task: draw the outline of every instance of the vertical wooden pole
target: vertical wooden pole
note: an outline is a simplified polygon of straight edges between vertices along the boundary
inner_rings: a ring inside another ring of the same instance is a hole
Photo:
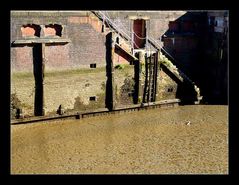
[[[149,102],[148,101],[148,90],[149,76],[149,64],[148,63],[149,57],[145,57],[145,75],[144,88],[143,99],[143,103]]]
[[[44,91],[43,93],[44,85],[44,62],[45,54],[44,52],[45,44],[35,44],[33,47],[33,64],[34,68],[35,86],[35,94],[34,111],[34,115],[37,116],[41,116],[45,115],[44,108]]]
[[[134,104],[138,104],[139,100],[139,94],[140,80],[139,81],[140,75],[140,63],[139,59],[137,60],[135,60],[134,63],[134,83],[135,81],[134,89],[134,93],[133,100]],[[136,55],[137,57],[138,52]]]
[[[154,55],[154,90],[153,97],[153,101],[156,101],[157,88],[158,74],[158,53],[157,51]]]
[[[145,54],[143,52],[139,52],[139,88],[138,93],[139,91],[138,96],[140,101],[137,103],[142,103],[143,101],[143,96],[142,98],[143,93],[143,89],[142,78],[142,64],[145,63]]]
[[[45,43],[42,43],[42,116],[46,115],[45,114],[45,106],[44,91],[44,82],[45,68],[45,59],[46,61],[45,52]]]
[[[131,32],[132,30],[131,37],[131,47],[133,51],[132,52],[134,56],[134,46],[135,48],[134,43],[134,20],[131,20]]]
[[[112,85],[112,110],[116,109],[115,108],[115,105],[116,101],[115,103],[116,94],[115,89],[114,74],[114,64],[115,48],[115,34],[113,31],[111,34],[111,75],[112,81],[111,79]]]
[[[116,92],[115,93],[114,75],[114,69],[113,65],[115,48],[115,43],[114,36],[113,32],[110,32],[106,37],[106,71],[107,75],[106,90],[106,98],[105,100],[106,106],[110,111],[115,109],[115,98]]]
[[[156,88],[156,92],[155,101],[159,100],[158,99],[158,92],[159,88],[158,90],[158,84],[160,81],[160,61],[161,63],[160,58],[160,52],[159,50],[156,54],[156,58],[157,62],[156,60],[157,69],[157,73]]]

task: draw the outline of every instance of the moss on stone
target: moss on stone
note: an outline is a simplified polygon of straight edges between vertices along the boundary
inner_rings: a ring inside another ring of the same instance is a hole
[[[64,70],[50,71],[45,71],[45,77],[53,77],[69,75],[75,75],[91,73],[96,73],[105,71],[107,69],[104,67],[97,67],[99,68],[89,69],[91,68],[83,69],[84,68],[78,69],[68,69]],[[12,75],[12,80],[15,80],[21,78],[30,78],[34,77],[33,72],[13,72]]]
[[[84,104],[79,95],[77,98],[76,96],[74,106],[74,110],[81,111],[88,111],[92,110],[92,111],[99,108],[104,108],[105,106],[105,93],[100,93],[96,95],[96,101],[90,101],[89,104]]]

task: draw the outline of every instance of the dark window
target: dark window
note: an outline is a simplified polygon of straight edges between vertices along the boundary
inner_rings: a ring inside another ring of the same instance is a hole
[[[96,96],[92,96],[88,99],[91,101],[96,101]]]
[[[96,68],[96,63],[92,63],[91,65],[90,63],[90,68]]]
[[[22,36],[25,37],[25,36],[28,37],[33,37],[31,36],[36,37],[40,37],[40,35],[41,27],[39,25],[31,24],[26,24],[28,25],[23,25],[21,28]]]
[[[61,25],[55,24],[48,24],[50,25],[46,25],[44,31],[44,32],[46,36],[57,36],[61,37],[62,36],[62,32],[63,28]]]

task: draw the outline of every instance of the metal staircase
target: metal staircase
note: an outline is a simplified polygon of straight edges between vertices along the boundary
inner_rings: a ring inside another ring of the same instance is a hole
[[[199,102],[202,98],[200,95],[200,91],[199,89],[194,82],[174,65],[172,63],[169,58],[175,60],[166,50],[163,46],[160,45],[160,43],[151,37],[147,37],[142,39],[146,39],[146,51],[147,55],[146,60],[146,69],[147,67],[146,74],[146,84],[144,91],[145,95],[143,101],[151,102],[156,100],[156,92],[157,92],[156,88],[157,81],[158,70],[159,61],[162,66],[173,74],[177,80],[183,83],[190,84],[192,85],[197,95],[197,99]],[[134,41],[132,35],[137,35],[135,36],[139,37],[136,33],[132,32],[129,31],[121,26],[117,25],[110,17],[106,11],[92,11],[92,13],[96,15],[103,23],[103,27],[105,25],[109,27],[112,31],[114,31],[124,39],[131,48],[131,55],[134,55],[134,50],[132,46],[135,44],[137,47],[137,45]],[[151,45],[153,47],[155,51],[153,53],[149,50]],[[158,51],[160,54],[160,59],[158,59]]]

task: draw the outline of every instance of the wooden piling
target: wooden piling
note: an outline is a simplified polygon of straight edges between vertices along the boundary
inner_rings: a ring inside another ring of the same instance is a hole
[[[143,101],[143,88],[142,77],[142,73],[141,75],[142,71],[142,66],[145,62],[145,54],[143,52],[139,52],[139,84],[138,95],[138,99],[141,100],[137,102],[140,103],[144,102]]]
[[[107,69],[107,73],[106,96],[107,99],[106,104],[107,108],[111,111],[115,109],[115,99],[116,97],[114,77],[114,64],[115,46],[115,41],[116,37],[114,32],[110,32],[106,37],[106,55]]]
[[[34,69],[35,87],[35,92],[34,111],[34,115],[37,116],[43,116],[45,115],[44,104],[44,79],[45,61],[45,44],[43,43],[39,44],[37,44],[33,46],[33,63]]]

